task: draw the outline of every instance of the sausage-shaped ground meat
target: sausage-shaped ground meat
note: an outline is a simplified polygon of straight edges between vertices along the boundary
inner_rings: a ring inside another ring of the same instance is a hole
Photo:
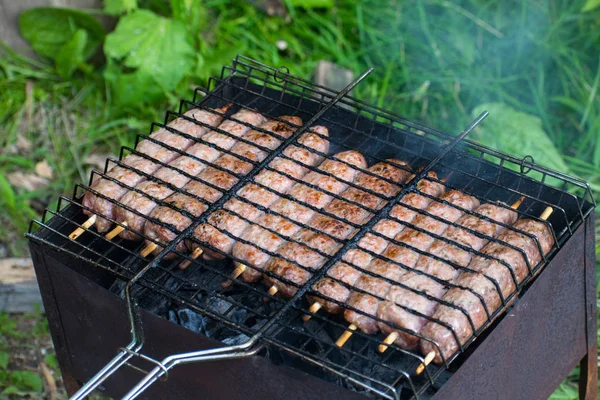
[[[182,208],[197,217],[207,209],[208,205],[221,197],[222,191],[231,188],[238,180],[237,176],[242,176],[250,172],[255,164],[245,161],[235,156],[238,155],[255,163],[260,161],[266,157],[266,150],[262,150],[251,144],[233,140],[233,145],[230,149],[231,154],[223,154],[183,187],[182,190],[168,197],[165,202],[174,205],[184,203]],[[156,239],[161,243],[167,243],[175,237],[178,232],[171,227],[175,225],[179,232],[189,226],[191,220],[174,209],[165,206],[155,208],[155,211],[149,216],[169,225],[162,226],[152,221],[147,222],[144,231],[151,239]],[[242,137],[247,141],[268,149],[273,149],[281,143],[281,139],[291,135],[294,129],[291,125],[277,121],[268,121],[260,124],[260,130],[249,130]],[[302,121],[298,118],[283,116],[282,120],[295,124]],[[177,250],[185,251],[186,246],[183,242],[178,245]],[[162,247],[158,246],[155,252],[161,251]]]
[[[115,202],[119,201],[129,190],[145,179],[143,175],[138,174],[135,170],[151,175],[160,168],[160,164],[154,161],[167,163],[181,155],[159,144],[163,143],[179,150],[185,150],[191,146],[194,141],[183,136],[171,132],[165,128],[160,128],[148,137],[159,143],[144,139],[137,145],[136,150],[150,157],[150,159],[134,154],[127,155],[121,162],[128,167],[115,165],[105,174],[119,183],[103,178],[99,178],[92,184],[91,188],[107,198],[104,198],[92,192],[86,192],[82,200],[84,206],[89,207],[92,211],[84,209],[86,215],[95,214],[109,218],[114,219]],[[186,112],[184,116],[202,123],[200,124],[181,117],[176,119],[167,125],[171,128],[197,138],[203,137],[210,129],[205,126],[216,127],[223,120],[222,116],[208,110],[192,109]],[[104,218],[97,218],[95,225],[98,232],[106,232],[111,226],[113,222]],[[225,113],[230,106],[215,110],[220,114]]]
[[[119,207],[115,210],[115,218],[121,223],[126,222],[129,228],[120,233],[120,237],[129,240],[137,240],[141,238],[137,233],[142,232],[148,216],[158,204],[156,203],[163,200],[175,192],[171,187],[180,188],[190,181],[191,177],[195,176],[206,168],[206,164],[194,158],[183,156],[171,162],[168,167],[162,167],[153,175],[157,180],[144,181],[136,186],[136,191],[130,191],[122,197],[121,201],[125,207]],[[224,149],[228,150],[235,146],[238,137],[250,136],[254,133],[249,126],[229,120],[221,124],[232,137],[216,131],[207,134],[204,139],[206,142],[215,144]],[[222,154],[218,149],[203,144],[199,146],[194,146],[195,156],[209,163],[215,160]],[[254,111],[241,110],[232,117],[244,123],[251,124],[257,122],[267,129],[264,117]],[[137,212],[126,210],[126,206]],[[180,173],[179,170],[188,173],[187,175]]]
[[[376,315],[385,321],[419,334],[422,329],[428,321],[424,316],[431,317],[439,305],[439,301],[447,290],[446,286],[435,280],[432,277],[453,283],[460,271],[446,263],[426,255],[421,255],[414,268],[425,273],[410,272],[404,275],[400,281],[401,285],[392,285],[386,296],[387,301],[381,302]],[[457,226],[449,226],[445,232],[445,237],[451,241],[436,240],[432,246],[428,249],[428,253],[433,254],[450,262],[463,267],[467,266],[473,253],[454,246],[454,242],[470,247],[478,252],[490,239],[494,238],[505,229],[502,225],[478,217],[477,215],[484,216],[506,225],[512,225],[517,219],[517,213],[512,209],[489,203],[482,205],[475,210],[476,215],[465,214],[456,222]],[[418,346],[419,337],[384,322],[378,322],[379,327],[383,333],[388,334],[395,332],[399,335],[395,341],[398,346],[410,350],[414,350]],[[480,233],[483,237],[471,233],[461,227],[469,228],[476,232]],[[425,316],[416,315],[408,310],[415,311]],[[426,295],[434,297],[435,299],[428,298]]]
[[[249,267],[245,269],[241,277],[247,282],[257,281],[261,276],[264,268],[271,256],[263,251],[276,252],[278,248],[286,242],[285,237],[291,237],[302,228],[293,222],[307,223],[316,212],[304,205],[308,205],[320,210],[334,198],[325,192],[339,194],[348,187],[348,183],[353,181],[358,172],[354,167],[361,169],[366,167],[367,163],[363,155],[353,150],[335,154],[334,159],[327,159],[318,167],[317,171],[312,171],[304,177],[304,181],[312,186],[301,183],[296,183],[288,193],[293,200],[282,198],[274,203],[270,208],[276,214],[266,213],[244,231],[241,238],[252,244],[239,242],[234,246],[233,255]],[[274,234],[270,230],[278,233]]]
[[[381,207],[394,195],[401,189],[397,184],[405,181],[410,175],[408,171],[393,164],[407,166],[403,161],[391,159],[374,165],[367,170],[372,174],[360,173],[355,180],[353,184],[379,194],[375,195],[351,186],[339,196],[351,202],[340,199],[335,199],[325,207],[325,211],[338,218],[322,214],[317,214],[306,224],[315,229],[318,233],[306,229],[298,236],[299,242],[288,242],[277,251],[282,257],[272,258],[266,269],[277,277],[265,276],[264,282],[270,286],[275,286],[284,297],[292,297],[296,292],[298,287],[305,283],[311,277],[313,272],[321,268],[328,259],[312,249],[316,249],[329,256],[333,255],[340,247],[340,243],[334,239],[343,240],[356,233],[356,228],[341,220],[356,224],[363,224],[373,216],[367,209],[375,210]],[[294,283],[295,285],[284,282],[279,277]],[[300,266],[291,263],[297,262]]]
[[[366,268],[372,260],[371,255],[359,249],[354,249],[347,252],[343,258],[344,262],[336,263],[328,272],[328,277],[319,280],[313,287],[314,291],[322,295],[322,297],[311,295],[308,300],[320,302],[327,312],[337,314],[344,310],[338,303],[345,303],[353,292],[349,289],[361,275],[361,271],[353,267]],[[405,208],[402,204],[417,208],[425,207],[433,200],[418,193],[423,193],[433,197],[438,197],[443,194],[445,187],[441,184],[423,177],[416,185],[417,191],[409,193],[403,196],[398,205],[394,206],[389,214],[396,219],[382,219],[374,225],[373,230],[391,239],[400,233],[406,227],[398,221],[410,223],[417,213]],[[359,247],[370,251],[376,254],[381,254],[390,243],[383,238],[367,233],[358,243]],[[437,180],[437,174],[430,170],[427,176]],[[336,300],[330,302],[328,299]]]
[[[382,258],[375,259],[366,269],[374,275],[363,273],[355,283],[354,287],[365,292],[355,291],[348,300],[347,305],[362,311],[362,314],[349,308],[345,310],[344,315],[346,320],[368,334],[375,334],[379,329],[377,322],[371,316],[375,316],[381,299],[385,297],[392,285],[388,280],[395,281],[400,281],[403,275],[409,272],[408,268],[413,268],[419,256],[417,252],[407,247],[391,243],[382,254]],[[440,201],[434,201],[425,209],[429,214],[439,217],[446,223],[421,213],[413,220],[413,225],[426,231],[438,235],[444,232],[448,225],[447,222],[454,222],[464,214],[458,207],[471,211],[479,205],[479,201],[475,198],[456,190],[451,190],[440,197]],[[423,251],[427,250],[434,240],[430,235],[407,227],[394,239]],[[383,275],[387,280],[378,279]]]
[[[209,217],[208,221],[197,229],[194,235],[199,241],[205,242],[218,249],[223,253],[213,251],[208,247],[204,247],[203,258],[207,260],[220,259],[224,258],[226,254],[230,254],[236,241],[251,222],[255,221],[264,213],[250,203],[251,202],[267,208],[281,198],[276,193],[285,194],[293,187],[295,181],[283,175],[271,170],[263,170],[256,176],[255,181],[273,190],[275,193],[253,183],[249,183],[239,190],[238,197],[230,200],[224,204],[224,210],[220,210]],[[310,129],[316,133],[306,132],[298,139],[299,143],[317,151],[319,153],[312,152],[307,149],[296,146],[289,147],[284,153],[300,163],[295,162],[289,159],[279,157],[272,161],[270,166],[276,170],[280,170],[297,179],[303,178],[309,171],[305,166],[314,167],[322,162],[323,158],[318,153],[326,154],[329,148],[328,131],[324,126],[315,126]],[[239,215],[226,212],[232,211]],[[241,199],[246,199],[250,201],[246,202]]]
[[[505,299],[516,290],[511,271],[516,276],[519,284],[529,275],[526,261],[521,252],[496,242],[492,242],[483,247],[481,252],[494,258],[474,256],[468,268],[474,272],[461,272],[455,284],[471,289],[482,297],[490,314],[494,313],[502,304],[500,296],[493,281],[497,282]],[[471,325],[464,312],[441,304],[433,315],[434,320],[427,323],[421,332],[423,336],[430,340],[420,339],[420,348],[423,353],[435,352],[434,362],[439,364],[443,362],[441,352],[447,360],[459,350],[459,343],[464,344],[473,334]],[[553,235],[546,223],[529,219],[520,219],[514,224],[514,228],[533,235],[536,240],[513,229],[507,229],[498,236],[499,240],[522,250],[533,269],[543,258],[538,249],[538,241],[544,254],[548,253],[554,244]],[[479,298],[469,291],[454,286],[443,297],[444,301],[466,310],[477,330],[488,321],[488,317]],[[452,326],[451,330],[435,321],[440,321]],[[504,261],[510,268],[499,261]]]

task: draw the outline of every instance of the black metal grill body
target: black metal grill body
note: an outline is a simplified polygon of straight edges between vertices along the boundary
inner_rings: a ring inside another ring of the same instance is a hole
[[[155,360],[175,352],[222,346],[230,340],[258,340],[267,347],[251,358],[179,367],[170,372],[168,382],[152,388],[155,398],[199,398],[235,398],[234,392],[246,397],[253,395],[246,387],[268,398],[323,396],[380,396],[390,398],[457,398],[458,390],[465,390],[464,381],[472,382],[473,396],[478,397],[477,387],[502,397],[501,387],[509,382],[531,381],[529,394],[542,395],[555,386],[567,366],[572,366],[587,353],[595,361],[595,316],[593,250],[593,235],[589,234],[593,201],[586,183],[470,142],[459,142],[457,138],[404,119],[351,98],[341,98],[341,107],[328,104],[339,94],[244,58],[237,58],[231,68],[224,68],[221,78],[211,80],[212,91],[197,91],[193,102],[182,102],[180,113],[168,113],[166,122],[191,107],[217,107],[231,102],[235,109],[248,106],[272,117],[290,113],[329,128],[331,153],[353,148],[366,154],[370,164],[389,157],[400,158],[415,167],[424,166],[418,177],[433,169],[441,176],[452,175],[446,186],[477,196],[482,202],[500,200],[509,203],[524,195],[525,201],[519,211],[520,217],[537,218],[547,205],[555,210],[549,222],[557,244],[538,266],[529,265],[530,276],[518,285],[522,296],[509,311],[511,316],[496,321],[493,330],[483,331],[492,323],[487,323],[454,359],[439,367],[429,366],[420,377],[413,372],[423,358],[392,345],[384,356],[373,351],[383,338],[356,333],[350,344],[339,350],[325,334],[337,336],[346,328],[343,319],[317,314],[305,325],[300,318],[308,310],[303,294],[381,218],[386,218],[391,207],[406,193],[415,189],[413,180],[344,245],[290,300],[271,296],[268,304],[261,301],[267,294],[262,285],[235,281],[231,291],[221,291],[219,283],[230,276],[231,262],[209,263],[189,259],[193,264],[183,273],[175,267],[182,260],[168,261],[163,256],[182,240],[188,239],[193,227],[205,222],[209,213],[219,207],[289,145],[298,145],[296,138],[308,128],[308,123],[244,177],[161,254],[150,262],[139,255],[142,244],[118,240],[109,241],[91,229],[75,241],[68,240],[68,234],[85,220],[79,199],[86,186],[77,187],[72,199],[62,198],[56,211],[48,211],[43,220],[31,225],[31,247],[62,368],[74,387],[77,381],[86,380],[115,350],[126,345],[130,328],[124,302],[105,290],[127,284],[132,304],[140,306],[140,320],[134,319],[135,334],[145,343],[143,354]],[[203,323],[217,323],[219,341],[212,340],[157,317],[170,318],[168,307],[179,307],[204,317]],[[560,358],[565,363],[553,375],[517,374],[514,366],[524,349],[532,348],[531,363],[549,364],[547,357],[566,351],[573,356]],[[119,393],[127,381],[138,380],[141,373],[127,370],[107,382],[111,394]],[[515,292],[489,319],[501,314],[517,296]],[[524,333],[533,331],[553,337],[535,337],[535,343]],[[212,373],[226,364],[234,373]],[[511,367],[508,373],[499,375],[500,363]],[[486,373],[472,369],[482,365],[490,365]],[[258,370],[268,381],[268,385],[255,377]],[[554,292],[564,293],[564,299],[558,303]],[[549,262],[540,276],[531,284],[533,277]],[[502,349],[510,336],[509,351]],[[169,340],[169,334],[186,339]],[[297,388],[310,381],[308,389]],[[548,313],[554,303],[557,312]],[[588,348],[580,347],[584,337]],[[564,342],[560,351],[556,342]],[[497,382],[490,384],[495,373]]]
[[[445,383],[439,382],[438,393],[428,392],[435,399],[546,399],[576,364],[581,362],[583,398],[590,400],[597,398],[595,300],[593,220],[590,216],[585,225],[577,229],[572,239],[552,261],[510,312],[496,323],[489,335],[469,348],[470,353]],[[114,322],[127,320],[125,302],[106,290],[114,277],[63,252],[57,252],[39,244],[32,244],[32,254],[61,370],[70,395],[98,371],[129,338],[128,324]],[[245,359],[194,364],[172,370],[166,381],[153,385],[142,397],[149,399],[287,399],[358,399],[367,397],[284,365],[277,365],[260,355]],[[170,354],[223,345],[143,310],[142,315],[149,355],[159,360]],[[143,374],[133,369],[123,369],[108,380],[103,390],[114,399],[122,396]],[[152,363],[137,360],[133,363],[144,369],[152,368]]]

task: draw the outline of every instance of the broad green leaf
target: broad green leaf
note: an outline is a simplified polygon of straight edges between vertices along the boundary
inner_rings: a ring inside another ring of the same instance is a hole
[[[33,49],[39,54],[54,59],[62,48],[73,36],[78,29],[85,30],[89,36],[83,53],[84,59],[88,59],[95,51],[104,39],[105,33],[99,21],[87,13],[75,10],[64,8],[57,8],[43,7],[30,9],[20,14],[19,19],[19,24],[22,36],[31,43]]]
[[[0,369],[6,369],[8,365],[9,359],[9,353],[1,351],[0,352]]]
[[[198,33],[206,18],[206,11],[201,1],[199,0],[171,0],[172,17],[176,20],[182,21],[185,25],[188,31],[195,37]]]
[[[480,134],[473,137],[485,145],[517,157],[532,156],[537,164],[556,170],[567,173],[569,169],[558,150],[543,129],[541,119],[535,116],[518,111],[511,107],[501,103],[487,103],[476,107],[473,111],[473,116],[478,115],[485,110],[489,110],[489,115],[481,125]]]
[[[55,59],[56,69],[59,75],[66,79],[70,78],[77,67],[84,62],[84,53],[87,42],[87,34],[85,30],[79,29],[73,36],[60,50]]]
[[[600,0],[587,0],[581,11],[584,12],[588,12],[600,7]]]
[[[21,390],[27,390],[37,392],[41,392],[43,388],[43,384],[42,380],[40,376],[34,372],[30,371],[13,371],[10,375],[10,380],[12,384],[16,387]]]
[[[136,69],[140,74],[145,76],[150,75],[154,81],[167,91],[173,90],[181,80],[194,66],[194,50],[190,42],[185,25],[181,21],[171,20],[161,17],[147,10],[137,10],[121,18],[114,32],[107,36],[104,48],[107,56],[116,60],[121,60],[126,67]]]
[[[137,0],[104,0],[104,10],[107,14],[117,16],[126,13],[130,12],[135,9],[137,9]]]
[[[104,77],[109,85],[111,90],[111,96],[113,101],[116,106],[134,106],[138,107],[146,103],[151,103],[161,98],[163,92],[154,80],[153,76],[143,68],[132,72],[123,72],[115,62],[109,61],[108,65],[104,73]]]

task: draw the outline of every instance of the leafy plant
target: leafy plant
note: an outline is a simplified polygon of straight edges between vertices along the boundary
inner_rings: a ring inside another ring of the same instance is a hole
[[[4,351],[0,351],[0,370],[6,369],[8,365],[9,361],[9,353]]]
[[[8,377],[8,381],[9,385],[0,393],[0,395],[7,395],[23,396],[21,397],[28,396],[32,392],[37,393],[41,392],[43,388],[43,382],[41,378],[37,373],[30,371],[24,371],[18,370],[10,373]]]
[[[104,10],[107,14],[111,15],[116,16],[129,12],[137,8],[137,0],[104,0]]]
[[[586,12],[591,11],[599,7],[600,7],[600,0],[587,0],[585,4],[582,9],[582,12]]]
[[[174,90],[194,64],[194,51],[185,26],[183,22],[159,16],[148,10],[137,10],[121,18],[114,32],[108,35],[104,47],[105,54],[110,58],[111,63],[105,75],[115,94],[118,103],[126,105],[145,104],[145,95],[150,93],[153,100],[157,92],[152,88],[161,88],[166,92]]]
[[[84,12],[65,8],[34,8],[24,11],[19,18],[19,24],[21,33],[25,39],[29,41],[32,47],[38,54],[56,61],[56,66],[59,74],[65,78],[70,77],[75,68],[91,57],[104,39],[105,33],[101,25],[97,19]]]

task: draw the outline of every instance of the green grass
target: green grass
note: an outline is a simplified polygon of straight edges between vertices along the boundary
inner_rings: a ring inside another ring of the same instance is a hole
[[[203,3],[191,33],[198,61],[177,86],[150,102],[119,105],[110,86],[105,79],[102,57],[66,81],[57,75],[52,62],[27,59],[5,48],[0,52],[0,236],[13,254],[24,253],[25,243],[21,238],[30,218],[39,213],[41,204],[51,203],[61,194],[70,195],[74,184],[88,179],[87,155],[98,153],[117,154],[120,145],[131,144],[136,132],[146,133],[152,120],[161,121],[167,108],[176,108],[178,96],[191,97],[191,87],[204,84],[237,54],[244,54],[271,65],[288,65],[292,73],[308,78],[320,59],[332,60],[358,74],[369,66],[375,67],[375,72],[354,91],[357,97],[450,132],[458,132],[471,120],[473,110],[483,104],[498,102],[539,118],[543,129],[565,161],[568,172],[589,181],[597,199],[600,189],[600,9],[582,12],[585,1],[559,0],[532,1],[522,0],[468,0],[456,1],[434,0],[361,2],[356,0],[337,2],[330,8],[305,10],[303,1],[286,1],[291,19],[270,17],[243,1],[211,0]],[[47,160],[54,170],[55,179],[46,187],[33,191],[22,190],[9,185],[6,178],[16,171],[32,172],[37,162]],[[162,15],[171,15],[168,2],[157,0],[138,2]],[[556,398],[570,398],[576,372],[562,387]],[[29,151],[11,151],[23,137],[32,143]],[[485,124],[472,137],[486,141]],[[287,50],[279,51],[274,43],[281,40],[287,42]],[[513,121],[517,127],[507,134],[522,135],[518,121]],[[543,150],[536,150],[535,159],[544,159]]]

